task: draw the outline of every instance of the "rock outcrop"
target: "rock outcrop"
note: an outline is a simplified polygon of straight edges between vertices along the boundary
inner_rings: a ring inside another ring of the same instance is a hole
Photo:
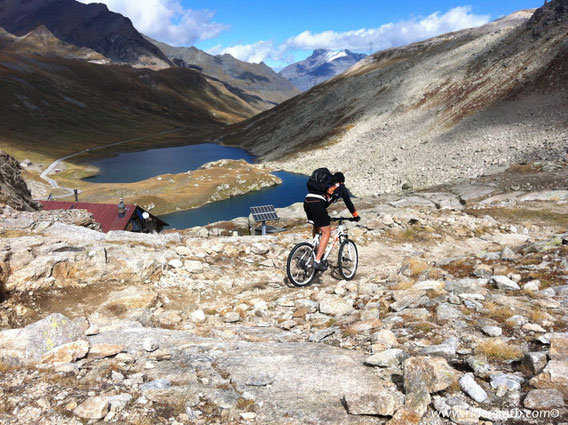
[[[21,168],[17,160],[4,152],[0,151],[0,204],[7,205],[18,210],[34,211],[38,209],[36,203],[32,200],[31,193],[21,175]]]

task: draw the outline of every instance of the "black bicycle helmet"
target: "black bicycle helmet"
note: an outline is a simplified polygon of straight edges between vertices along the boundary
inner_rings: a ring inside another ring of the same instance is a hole
[[[336,183],[343,183],[345,182],[345,178],[343,173],[339,172],[336,172],[334,175],[334,179]]]

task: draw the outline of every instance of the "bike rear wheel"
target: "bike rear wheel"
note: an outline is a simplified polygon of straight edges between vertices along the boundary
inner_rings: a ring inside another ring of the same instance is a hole
[[[338,264],[339,272],[343,279],[348,280],[353,279],[356,273],[358,265],[358,253],[356,245],[352,240],[345,240],[340,246],[338,256]]]
[[[303,242],[296,245],[291,251],[288,257],[287,264],[287,275],[291,283],[296,286],[306,286],[310,284],[314,278],[316,271],[313,266],[313,263],[315,259],[315,253],[312,245],[306,242]]]

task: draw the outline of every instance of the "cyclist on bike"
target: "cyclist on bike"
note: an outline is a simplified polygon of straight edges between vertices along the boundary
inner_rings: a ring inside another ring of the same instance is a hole
[[[304,201],[304,209],[308,218],[308,222],[314,226],[313,231],[314,236],[321,230],[321,238],[314,264],[314,269],[322,271],[327,270],[327,261],[320,261],[324,253],[331,234],[331,219],[327,212],[327,208],[341,197],[345,204],[357,222],[361,220],[351,200],[349,190],[344,186],[345,178],[342,172],[337,172],[333,175],[326,169],[319,169],[329,172],[329,179],[321,179],[327,181],[324,185],[311,185],[308,183],[308,193]]]

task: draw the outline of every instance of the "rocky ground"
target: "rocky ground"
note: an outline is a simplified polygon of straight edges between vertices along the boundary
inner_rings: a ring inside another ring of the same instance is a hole
[[[285,280],[285,262],[292,245],[309,237],[310,230],[303,222],[301,204],[279,211],[287,231],[268,237],[235,236],[248,226],[246,219],[162,235],[140,235],[121,232],[99,233],[81,213],[18,212],[5,206],[0,215],[0,278],[3,286],[0,307],[0,422],[12,424],[86,423],[173,424],[179,423],[368,424],[556,424],[568,421],[564,400],[568,397],[568,214],[567,161],[517,165],[503,173],[420,192],[354,200],[364,220],[348,229],[359,247],[360,265],[354,281],[340,280],[334,264],[309,287],[295,288]]]

